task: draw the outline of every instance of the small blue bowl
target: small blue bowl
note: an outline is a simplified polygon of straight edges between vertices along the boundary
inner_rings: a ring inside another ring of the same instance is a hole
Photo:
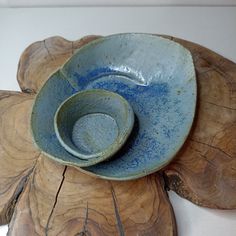
[[[93,89],[91,90],[82,91],[73,95],[60,105],[56,113],[54,122],[54,126],[57,137],[62,146],[71,154],[81,159],[84,159],[84,163],[81,163],[80,166],[87,166],[96,164],[113,156],[125,143],[132,130],[134,122],[134,116],[132,108],[126,100],[121,96],[115,93],[99,89]]]
[[[58,108],[67,98],[80,91],[95,89],[102,89],[117,93],[126,99],[132,107],[135,115],[135,123],[131,134],[125,143],[112,159],[87,167],[80,168],[84,172],[107,179],[118,180],[125,180],[138,178],[154,172],[167,165],[181,148],[187,137],[191,128],[195,112],[197,88],[195,72],[191,54],[188,50],[179,44],[164,38],[148,34],[128,34],[110,35],[93,41],[78,50],[64,66],[50,77],[37,95],[33,109],[31,126],[34,139],[39,148],[49,157],[65,165],[80,167],[85,161],[67,151],[59,141],[54,128],[54,117]]]

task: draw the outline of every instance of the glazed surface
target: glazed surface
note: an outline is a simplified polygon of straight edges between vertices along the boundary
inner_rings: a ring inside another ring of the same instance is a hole
[[[144,34],[122,34],[102,38],[94,41],[82,48],[55,74],[48,80],[39,93],[35,103],[33,121],[33,132],[38,146],[51,157],[64,164],[71,165],[78,165],[79,160],[65,151],[61,146],[56,138],[52,123],[55,112],[62,101],[78,91],[90,89],[103,89],[115,92],[123,96],[131,105],[136,116],[134,130],[126,144],[121,150],[111,161],[95,165],[84,169],[86,171],[104,178],[121,180],[137,178],[156,171],[171,161],[184,142],[190,130],[193,120],[196,101],[196,81],[194,68],[190,52],[180,45],[167,39],[160,37]],[[41,129],[42,115],[47,116],[48,126]]]

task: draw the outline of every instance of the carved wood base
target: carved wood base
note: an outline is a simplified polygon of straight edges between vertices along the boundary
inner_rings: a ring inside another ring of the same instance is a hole
[[[54,37],[34,43],[27,48],[22,55],[19,64],[17,78],[23,92],[0,91],[0,224],[5,224],[9,222],[9,235],[127,235],[177,235],[173,211],[166,193],[166,189],[172,189],[181,196],[201,206],[224,209],[232,209],[236,207],[236,64],[207,49],[193,43],[167,36],[170,39],[178,42],[189,49],[192,53],[197,74],[198,90],[198,101],[196,115],[192,130],[184,146],[170,165],[160,172],[134,181],[118,182],[98,179],[85,175],[75,168],[62,166],[48,159],[33,145],[30,129],[30,115],[35,95],[51,73],[57,70],[78,48],[99,36],[91,36],[72,42],[59,37]]]

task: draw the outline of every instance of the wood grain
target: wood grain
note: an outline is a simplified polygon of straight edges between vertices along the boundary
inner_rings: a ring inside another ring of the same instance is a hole
[[[39,151],[32,144],[29,126],[30,113],[34,97],[30,95],[26,95],[16,92],[0,91],[0,224],[5,224],[9,222],[15,205],[27,179],[31,172],[35,161],[39,155]]]
[[[207,49],[195,44],[183,40],[171,38],[173,40],[179,42],[190,50],[193,56],[197,75],[198,89],[198,102],[195,120],[192,131],[187,141],[181,151],[170,165],[165,170],[166,177],[169,187],[183,197],[188,199],[196,204],[207,207],[225,209],[231,209],[236,208],[236,177],[236,64]]]
[[[17,78],[19,84],[22,91],[28,93],[36,93],[41,87],[51,74],[59,69],[74,53],[78,49],[85,44],[100,37],[98,36],[86,36],[79,40],[75,41],[69,41],[61,37],[56,36],[44,40],[36,42],[32,44],[23,52],[19,61],[18,67]]]
[[[160,235],[164,236],[176,235],[176,229],[171,207],[163,187],[163,183],[157,174],[134,181],[122,182],[107,181],[88,176],[71,167],[65,167],[55,163],[41,155],[38,161],[35,169],[24,191],[19,200],[10,225],[9,235],[96,235]]]

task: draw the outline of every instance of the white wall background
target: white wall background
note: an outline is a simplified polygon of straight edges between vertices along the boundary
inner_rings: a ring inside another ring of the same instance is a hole
[[[19,7],[52,6],[56,7],[61,6],[96,6],[94,5],[101,6],[105,6],[109,5],[110,6],[121,5],[125,6],[132,5],[146,5],[144,6],[151,5],[167,5],[171,6],[175,5],[200,6],[198,5],[207,6],[229,6],[236,5],[236,1],[234,0],[0,0],[0,6],[11,7]]]
[[[81,8],[40,8],[36,9],[30,8],[12,9],[4,8],[0,9],[0,89],[13,90],[20,90],[16,80],[16,74],[17,66],[20,55],[27,45],[35,41],[43,39],[50,36],[59,35],[71,40],[77,39],[85,35],[92,34],[96,34],[105,35],[122,32],[141,32],[167,34],[187,39],[203,45],[236,62],[236,7],[130,7],[89,7]],[[169,196],[173,205],[177,221],[179,236],[236,236],[236,210],[232,211],[226,211],[212,210],[198,207],[170,192]],[[7,231],[7,227],[0,227],[0,236],[5,236]]]

